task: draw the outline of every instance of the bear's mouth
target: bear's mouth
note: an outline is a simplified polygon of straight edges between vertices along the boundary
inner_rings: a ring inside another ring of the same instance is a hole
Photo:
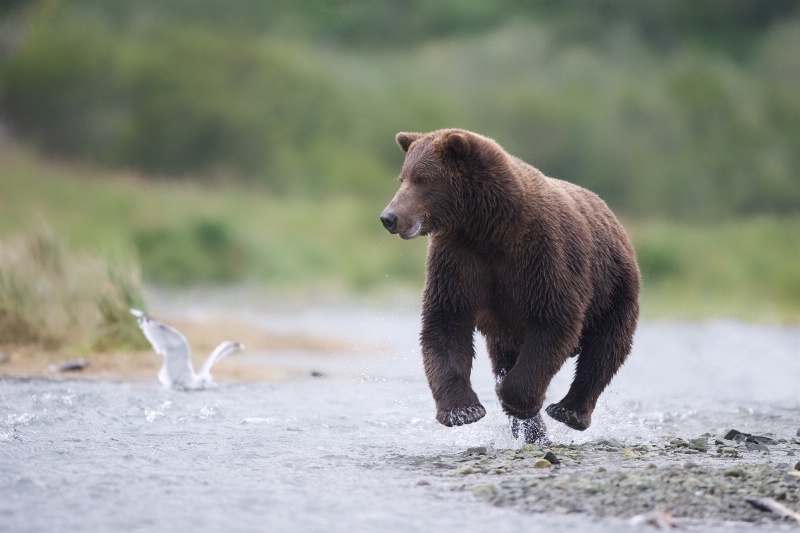
[[[413,226],[399,233],[400,237],[406,240],[411,239],[416,237],[420,234],[422,229],[423,217],[420,217]]]

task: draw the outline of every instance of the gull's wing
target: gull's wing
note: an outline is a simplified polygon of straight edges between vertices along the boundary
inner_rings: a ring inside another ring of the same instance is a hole
[[[196,378],[192,366],[190,356],[190,347],[184,335],[174,328],[152,318],[138,310],[131,309],[131,313],[135,316],[142,331],[156,352],[164,357],[164,364],[158,378],[166,385],[187,388],[193,387]]]
[[[198,376],[200,379],[206,382],[211,382],[210,369],[216,362],[240,350],[244,349],[244,345],[242,343],[230,341],[224,341],[209,355],[202,366]]]

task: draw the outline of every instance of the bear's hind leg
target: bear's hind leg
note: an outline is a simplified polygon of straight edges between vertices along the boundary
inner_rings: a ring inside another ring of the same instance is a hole
[[[635,296],[626,302],[617,301],[608,313],[592,322],[583,332],[574,379],[566,396],[560,401],[547,407],[546,411],[549,416],[573,429],[582,431],[590,427],[592,414],[599,397],[626,359],[631,349],[635,329],[638,318],[638,302]]]
[[[514,343],[507,336],[505,341],[501,340],[499,336],[487,335],[487,349],[489,353],[493,371],[496,379],[496,392],[500,397],[500,388],[504,378],[516,362],[522,345],[522,341]],[[521,428],[525,443],[541,445],[549,445],[550,441],[546,434],[547,429],[541,414],[537,413],[533,418],[521,419],[508,414],[512,435],[515,439],[519,437]]]

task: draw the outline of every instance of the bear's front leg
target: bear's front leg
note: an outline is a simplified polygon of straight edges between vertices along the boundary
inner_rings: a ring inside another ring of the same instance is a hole
[[[436,417],[439,422],[447,426],[455,426],[473,423],[485,416],[485,410],[471,386],[470,379],[474,350],[473,341],[474,323],[466,316],[426,309],[423,313],[423,324],[421,336],[422,353],[425,372],[436,404],[437,412]]]

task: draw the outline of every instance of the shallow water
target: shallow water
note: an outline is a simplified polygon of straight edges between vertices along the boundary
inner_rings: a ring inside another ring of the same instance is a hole
[[[182,394],[161,388],[154,375],[152,382],[102,382],[5,379],[0,382],[0,531],[299,531],[527,531],[618,530],[628,522],[583,516],[533,515],[490,506],[457,489],[449,479],[435,474],[437,456],[458,454],[471,447],[515,448],[522,444],[512,439],[494,396],[488,361],[480,338],[472,382],[488,411],[487,418],[467,427],[446,428],[433,420],[433,403],[422,370],[417,341],[419,322],[415,311],[343,307],[285,312],[237,312],[238,316],[278,331],[335,335],[357,346],[349,353],[333,355],[290,353],[269,356],[269,363],[322,372],[324,376],[261,384],[225,384],[213,390]],[[706,432],[716,434],[730,428],[791,438],[800,426],[800,330],[716,322],[705,324],[642,324],[631,357],[602,398],[591,428],[580,434],[550,421],[550,435],[556,443],[578,443],[610,438],[626,443],[655,441],[676,436],[692,438]],[[558,400],[569,385],[571,369],[566,367],[553,382],[548,401]],[[264,354],[244,353],[255,360]]]

